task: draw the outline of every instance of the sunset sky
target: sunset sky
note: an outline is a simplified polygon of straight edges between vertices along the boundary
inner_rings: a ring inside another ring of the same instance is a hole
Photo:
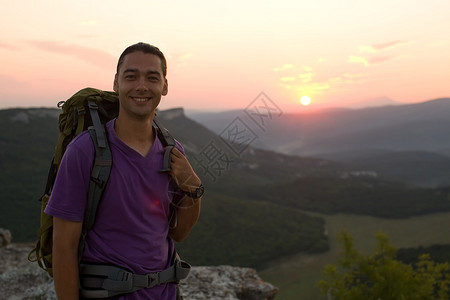
[[[54,107],[59,100],[64,100],[81,88],[89,86],[111,90],[117,58],[126,47],[141,40],[156,45],[165,53],[168,61],[169,94],[162,100],[161,109],[183,106],[191,110],[245,109],[262,91],[285,112],[297,112],[308,109],[326,107],[356,107],[388,103],[388,99],[402,103],[420,102],[442,97],[450,97],[450,0],[388,0],[242,1],[99,1],[2,1],[0,24],[0,108],[15,107]],[[311,104],[307,107],[300,103],[301,96],[310,96]]]

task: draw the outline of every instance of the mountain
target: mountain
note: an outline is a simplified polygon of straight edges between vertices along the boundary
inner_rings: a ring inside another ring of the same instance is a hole
[[[360,168],[357,161],[334,161],[326,159],[279,153],[254,147],[270,135],[270,119],[254,119],[241,114],[229,121],[217,134],[193,119],[186,117],[183,108],[158,112],[161,121],[176,138],[184,145],[187,156],[206,187],[201,216],[188,239],[176,246],[183,258],[196,265],[210,265],[227,264],[259,268],[269,261],[296,253],[315,253],[327,251],[329,246],[324,219],[305,212],[310,211],[326,214],[351,213],[392,218],[401,218],[450,210],[450,204],[447,199],[448,190],[444,187],[436,188],[410,187],[370,170]],[[36,239],[36,231],[39,226],[40,196],[44,190],[48,169],[58,134],[57,126],[59,109],[0,109],[0,209],[0,227],[10,229],[17,242],[29,242]],[[276,140],[291,139],[279,133],[271,138]],[[265,121],[263,126],[254,120]],[[279,119],[290,117],[283,115]]]
[[[363,101],[351,104],[350,105],[351,108],[357,108],[378,107],[392,105],[398,105],[403,104],[385,96],[381,96],[381,97],[370,98],[363,100]]]
[[[450,125],[450,98],[442,98],[416,104],[376,107],[360,109],[330,109],[312,113],[272,115],[266,115],[264,130],[260,130],[252,146],[290,155],[315,157],[342,163],[351,168],[375,173],[384,178],[403,182],[412,185],[431,187],[450,185],[450,140],[447,129]],[[227,112],[204,115],[197,113],[190,116],[219,135],[236,118],[245,120],[247,124],[252,124],[246,111],[229,111]]]
[[[441,98],[421,103],[402,105],[340,110],[328,110],[312,113],[287,114],[267,120],[265,131],[255,142],[253,146],[292,155],[311,156],[317,156],[339,152],[348,151],[388,150],[393,151],[421,151],[447,153],[450,149],[450,141],[447,129],[450,124],[450,98]],[[236,116],[243,113],[239,111],[203,115],[199,114],[192,115],[193,118],[218,134]]]

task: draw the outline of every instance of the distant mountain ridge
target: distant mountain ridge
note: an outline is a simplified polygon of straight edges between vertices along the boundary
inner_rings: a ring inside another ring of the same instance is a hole
[[[421,103],[342,110],[326,110],[322,112],[310,113],[286,114],[269,122],[265,133],[255,142],[254,146],[287,154],[306,156],[346,151],[365,150],[377,150],[404,151],[414,150],[438,152],[448,152],[450,148],[450,133],[446,133],[450,125],[450,98],[441,98]],[[226,126],[233,114],[240,113],[237,111],[203,115],[197,113],[193,116],[196,120],[217,133]]]

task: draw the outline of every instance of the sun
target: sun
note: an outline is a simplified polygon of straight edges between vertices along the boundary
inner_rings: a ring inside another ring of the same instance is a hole
[[[300,100],[300,103],[305,106],[309,105],[311,102],[311,100],[309,96],[302,96]]]

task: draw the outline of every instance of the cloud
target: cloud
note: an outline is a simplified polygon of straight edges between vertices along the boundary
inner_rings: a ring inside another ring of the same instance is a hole
[[[280,78],[280,81],[285,83],[288,82],[293,82],[297,80],[298,79],[300,79],[301,83],[307,83],[312,81],[314,74],[312,71],[312,68],[308,67],[303,67],[303,70],[307,71],[307,73],[300,73],[299,75],[295,76],[285,76]],[[286,85],[283,86],[286,87]]]
[[[351,74],[349,73],[344,73],[343,75],[336,77],[333,78],[329,80],[333,87],[340,87],[354,85],[364,82],[365,78],[367,78],[368,74],[362,73]]]
[[[362,64],[367,67],[370,65],[372,65],[388,61],[395,57],[396,56],[381,56],[371,57],[353,56],[349,56],[347,62],[352,63],[358,63]]]
[[[369,64],[368,60],[364,57],[356,56],[352,56],[352,55],[348,57],[347,62],[352,63],[360,63],[367,67]]]
[[[284,77],[285,79],[280,82],[279,86],[287,90],[294,90],[300,94],[309,96],[322,94],[329,91],[334,90],[344,89],[350,86],[361,83],[367,78],[368,74],[364,73],[345,73],[341,75],[327,78],[321,81],[314,81],[314,77],[316,74],[312,72],[298,75],[298,76],[294,82],[292,77]],[[359,61],[358,57],[354,59]],[[365,62],[364,60],[361,62]]]
[[[278,85],[283,88],[288,89],[288,90],[293,88],[294,86],[289,84],[281,83]]]
[[[91,64],[97,66],[101,68],[109,69],[116,64],[116,58],[111,54],[105,51],[83,46],[61,42],[53,41],[30,41],[29,44],[38,48],[45,51],[62,55],[70,56],[75,57]]]
[[[409,42],[401,41],[394,41],[390,42],[378,44],[373,45],[373,48],[379,51],[403,45],[408,43]]]
[[[362,64],[367,67],[370,65],[372,65],[388,61],[395,57],[396,56],[376,56],[372,57],[370,56],[366,57],[360,56],[354,56],[352,55],[348,57],[347,62],[352,63],[358,63]]]
[[[184,54],[175,55],[173,58],[174,63],[178,66],[185,66],[187,63],[194,55],[193,53],[182,53]]]
[[[366,46],[360,46],[359,48],[359,52],[362,53],[377,53],[377,52],[386,50],[399,46],[409,43],[405,41],[391,41],[393,42],[389,42],[377,44]]]
[[[15,51],[20,49],[20,48],[16,46],[11,44],[5,43],[0,42],[0,48],[2,48],[8,50]]]
[[[323,93],[323,92],[332,88],[331,82],[325,81],[327,82],[315,82],[298,86],[297,89],[301,94],[311,96],[311,95],[315,95]]]
[[[166,55],[165,53],[166,59],[169,63],[168,62],[169,73],[174,74],[176,74],[179,70],[184,68],[184,67],[188,66],[189,62],[195,57],[195,54],[190,52],[182,53],[172,53],[168,52]]]
[[[304,95],[309,95],[309,96],[323,93],[326,90],[330,89],[335,82],[334,78],[323,82],[312,82],[312,73],[311,76],[306,79],[303,79],[301,83],[295,83],[295,77],[283,77],[279,86],[288,90],[294,89],[298,91]]]
[[[329,91],[348,87],[363,82],[368,75],[365,73],[345,73],[341,75],[327,78],[319,81],[315,80],[317,75],[313,68],[304,66],[300,70],[304,72],[296,73],[299,75],[293,76],[284,76],[279,79],[279,86],[287,90],[291,90],[301,94],[310,96],[322,94]],[[349,56],[348,61],[354,63],[360,63],[368,66],[370,62],[365,57],[357,56]],[[373,58],[374,62],[390,59],[387,57],[376,57],[378,58]],[[294,70],[289,72],[292,73],[296,71]]]
[[[378,51],[372,46],[359,46],[359,52],[362,53],[374,53]]]
[[[280,68],[274,68],[273,71],[277,72],[286,70],[294,68],[293,67],[293,65],[291,64],[285,64]]]
[[[299,74],[299,78],[301,79],[302,83],[307,83],[311,81],[312,81],[312,79],[314,75],[314,73],[310,72],[308,73]]]
[[[393,48],[409,43],[410,42],[404,41],[390,41],[392,42],[381,43],[368,46],[359,46],[359,52],[362,54],[357,56],[356,55],[352,55],[348,57],[347,62],[352,63],[358,63],[362,64],[367,67],[370,65],[376,64],[388,61],[395,57],[394,55],[372,56],[382,51],[386,51]]]
[[[280,77],[280,81],[285,82],[291,82],[295,81],[295,77],[282,77],[281,79]]]
[[[344,75],[343,73],[343,78],[353,80],[363,79],[363,78],[367,77],[367,74],[360,73],[356,74],[345,73]]]
[[[298,85],[294,85],[290,84],[280,83],[279,86],[288,90],[295,89],[304,95],[310,95],[308,96],[320,94],[326,90],[330,89],[331,87],[330,83],[326,82],[315,82],[317,83],[313,83]]]
[[[368,62],[371,64],[381,63],[392,59],[395,56],[381,56],[377,57],[373,57],[368,59]]]
[[[279,86],[285,89],[290,90],[294,89],[304,95],[313,95],[320,94],[329,89],[336,83],[334,79],[329,79],[325,81],[317,82],[314,81],[315,73],[312,67],[306,66],[302,66],[300,72],[293,70],[289,73],[298,72],[296,76],[284,76],[279,79],[280,81]],[[290,64],[286,64],[279,68],[275,68],[274,71],[277,72],[283,70],[293,69],[295,67]]]

